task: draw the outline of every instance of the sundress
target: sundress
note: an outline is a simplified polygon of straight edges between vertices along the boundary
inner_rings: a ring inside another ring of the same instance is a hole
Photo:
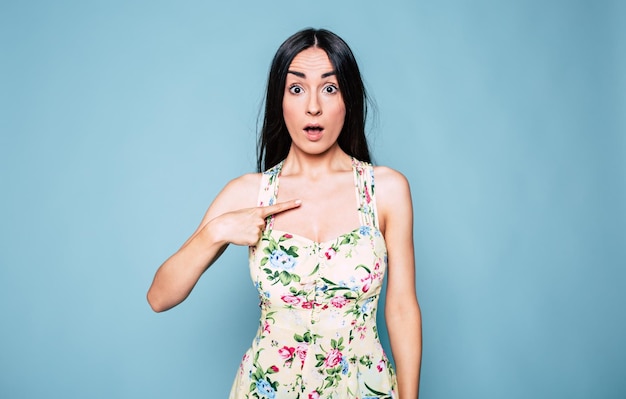
[[[266,227],[259,242],[248,250],[251,277],[259,293],[261,310],[260,325],[251,347],[244,355],[228,399],[397,399],[395,373],[380,344],[376,324],[377,306],[387,262],[387,252],[384,239],[379,229],[374,190],[373,165],[352,158],[356,196],[355,209],[359,215],[360,227],[327,241],[319,242],[289,232],[273,229],[273,216],[268,217]],[[258,206],[272,205],[276,200],[282,162],[263,173]]]

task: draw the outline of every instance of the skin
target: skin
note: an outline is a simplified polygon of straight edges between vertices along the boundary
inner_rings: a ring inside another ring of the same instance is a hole
[[[157,271],[147,296],[152,309],[157,312],[168,310],[183,301],[189,294],[201,276],[219,257],[229,244],[250,246],[257,243],[265,226],[265,217],[274,215],[274,229],[287,231],[320,242],[332,239],[359,226],[355,202],[351,158],[341,150],[337,142],[345,116],[345,107],[333,68],[326,53],[318,48],[310,48],[298,54],[292,61],[287,78],[283,103],[283,115],[293,143],[283,165],[277,204],[265,207],[257,207],[256,202],[261,178],[261,174],[246,174],[229,182],[210,205],[198,228],[179,250],[163,263]],[[421,317],[415,291],[412,202],[408,182],[401,173],[386,167],[375,167],[377,201],[380,229],[387,243],[388,266],[385,316],[397,372],[399,398],[404,399],[417,398],[421,357]],[[314,126],[322,129],[305,129]]]

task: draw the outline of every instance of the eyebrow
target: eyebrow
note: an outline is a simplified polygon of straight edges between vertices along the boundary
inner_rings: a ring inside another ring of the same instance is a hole
[[[296,71],[288,70],[288,74],[289,73],[301,78],[306,78],[306,76],[304,73]],[[336,75],[336,71],[331,71],[329,72],[323,73],[321,76],[322,79],[331,76]]]

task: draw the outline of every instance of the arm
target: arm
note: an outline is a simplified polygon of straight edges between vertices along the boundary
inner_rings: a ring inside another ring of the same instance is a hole
[[[381,212],[380,218],[388,251],[388,267],[385,317],[397,373],[399,399],[414,399],[418,398],[422,347],[421,326],[421,315],[415,291],[415,270],[413,240],[413,217],[411,196],[408,182],[404,176],[391,169],[381,167],[376,170],[377,195],[378,207]]]
[[[198,228],[179,250],[164,262],[157,271],[147,295],[147,300],[154,311],[159,312],[170,309],[185,300],[201,276],[219,257],[229,244],[244,245],[253,245],[258,241],[265,226],[265,218],[271,214],[287,210],[299,205],[298,201],[291,201],[267,207],[255,207],[260,175],[249,174],[231,181],[218,195],[208,209]]]

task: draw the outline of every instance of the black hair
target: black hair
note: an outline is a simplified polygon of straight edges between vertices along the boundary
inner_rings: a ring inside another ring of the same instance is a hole
[[[279,48],[274,57],[270,68],[266,93],[264,119],[257,146],[257,169],[261,172],[270,168],[286,158],[291,145],[291,140],[284,119],[282,106],[288,69],[295,56],[304,50],[314,47],[324,50],[334,68],[346,110],[344,123],[338,139],[339,147],[349,155],[361,161],[371,162],[367,141],[365,135],[365,122],[367,114],[367,95],[355,57],[346,42],[335,34],[327,30],[310,28],[298,32],[287,39]]]

